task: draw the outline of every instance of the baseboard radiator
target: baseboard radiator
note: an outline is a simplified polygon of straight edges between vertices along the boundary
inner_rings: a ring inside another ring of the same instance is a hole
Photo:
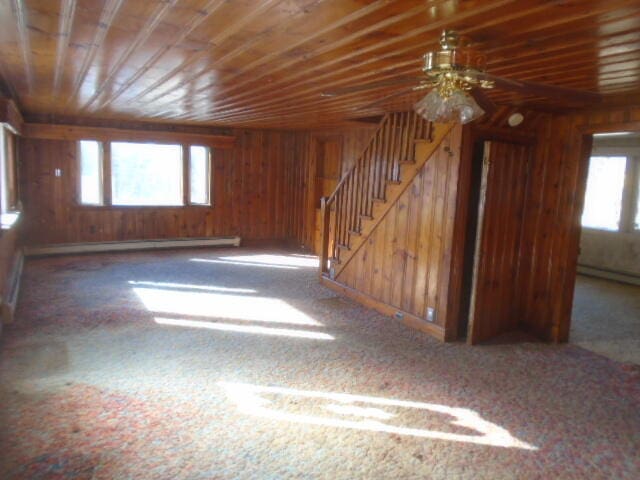
[[[3,297],[0,309],[1,309],[2,323],[10,323],[14,320],[14,316],[17,304],[24,262],[24,256],[22,252],[18,251],[12,266],[10,274],[7,280],[7,285]]]
[[[640,276],[627,272],[622,272],[609,270],[586,265],[578,265],[577,272],[580,274],[607,279],[640,286]]]
[[[23,249],[26,256],[60,255],[81,253],[112,252],[134,250],[186,248],[214,246],[231,246],[240,247],[241,238],[237,236],[231,237],[220,237],[198,238],[142,240],[117,242],[61,244],[37,246],[28,246]]]

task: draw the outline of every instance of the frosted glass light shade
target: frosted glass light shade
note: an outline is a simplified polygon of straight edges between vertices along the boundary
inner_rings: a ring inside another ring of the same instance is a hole
[[[414,105],[414,111],[427,120],[440,123],[457,122],[464,124],[468,123],[480,117],[485,113],[471,96],[460,90],[455,91],[452,95],[446,98],[441,96],[437,89],[433,89],[430,93]]]

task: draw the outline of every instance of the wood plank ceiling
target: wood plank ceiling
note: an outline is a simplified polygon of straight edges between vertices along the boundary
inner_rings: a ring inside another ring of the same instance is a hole
[[[488,71],[492,74],[609,94],[637,94],[640,89],[640,2],[636,0],[375,0],[0,0],[0,68],[6,94],[15,97],[27,117],[60,120],[71,117],[278,128],[299,128],[342,123],[346,119],[376,115],[390,109],[409,106],[415,97],[363,109],[370,103],[403,87],[387,87],[330,98],[320,96],[321,91],[418,73],[422,53],[435,47],[442,28],[454,28],[471,37],[488,56]],[[491,98],[501,103],[527,103],[556,108],[563,104],[494,90]]]

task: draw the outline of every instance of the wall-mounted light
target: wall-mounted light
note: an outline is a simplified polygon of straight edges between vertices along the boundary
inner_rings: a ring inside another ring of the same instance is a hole
[[[523,122],[524,118],[524,116],[520,113],[516,112],[509,116],[508,121],[509,126],[514,127],[518,126],[519,125]]]

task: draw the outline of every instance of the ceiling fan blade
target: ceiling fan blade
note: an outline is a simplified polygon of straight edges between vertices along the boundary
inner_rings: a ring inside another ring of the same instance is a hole
[[[493,101],[486,96],[485,92],[481,88],[477,87],[470,90],[469,93],[475,100],[480,107],[484,110],[487,116],[490,116],[496,111],[497,107]]]
[[[331,97],[351,93],[389,86],[408,84],[412,83],[416,84],[425,79],[422,77],[406,76],[404,77],[397,77],[385,80],[347,87],[340,88],[333,90],[322,92],[320,96],[327,97]]]
[[[378,99],[373,102],[368,104],[362,107],[358,109],[366,109],[383,104],[392,99],[400,97],[414,93],[423,89],[419,86],[415,87],[407,88],[394,93],[383,97]]]
[[[484,72],[478,74],[477,78],[481,80],[487,80],[493,82],[497,88],[524,93],[525,94],[584,103],[591,103],[601,101],[601,95],[591,92],[562,87],[521,80],[514,80],[496,76]]]

